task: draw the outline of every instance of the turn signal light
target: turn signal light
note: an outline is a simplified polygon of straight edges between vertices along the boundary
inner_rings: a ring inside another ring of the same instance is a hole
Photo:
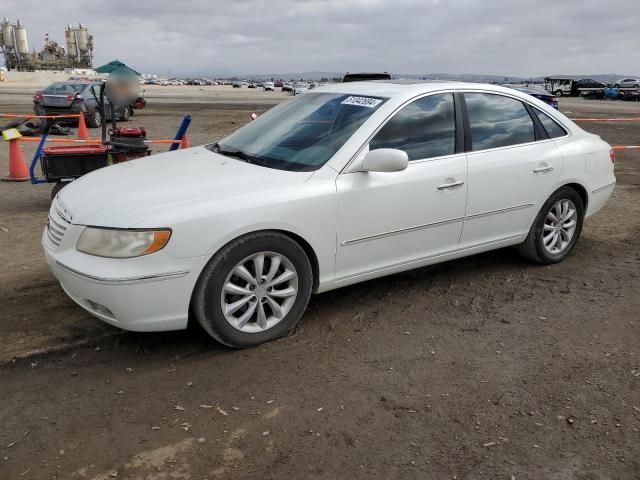
[[[610,154],[610,159],[613,164],[615,164],[616,156],[615,151],[614,149],[610,149],[609,156]]]
[[[171,235],[171,231],[167,230],[159,230],[153,232],[153,239],[148,247],[145,249],[144,254],[149,254],[161,250],[167,243]]]

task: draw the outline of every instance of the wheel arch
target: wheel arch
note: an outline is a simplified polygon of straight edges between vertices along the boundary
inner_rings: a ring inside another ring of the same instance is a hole
[[[319,287],[319,262],[316,254],[313,248],[309,242],[301,236],[295,233],[289,231],[276,229],[277,230],[265,230],[279,233],[288,236],[302,247],[310,261],[313,276],[312,291],[316,293]]]
[[[589,197],[587,189],[579,183],[572,182],[564,185],[563,186],[569,187],[575,190],[580,196],[583,202],[584,207],[584,211],[587,212],[588,208]]]
[[[574,190],[578,193],[583,201],[584,205],[584,211],[586,216],[589,198],[587,188],[576,180],[572,179],[565,183],[561,183],[556,185],[547,195],[542,202],[536,212],[531,218],[527,226],[527,232],[529,231],[538,214],[544,205],[545,202],[560,189],[566,187],[572,188]]]
[[[253,234],[276,233],[289,237],[299,245],[303,249],[309,260],[311,266],[313,278],[312,290],[315,294],[318,290],[320,281],[320,270],[318,257],[314,249],[309,241],[299,234],[292,231],[281,228],[265,228],[255,230],[247,231],[229,238],[224,244],[210,254],[208,259],[203,269],[215,256],[220,251],[233,242],[239,239]],[[197,277],[199,278],[202,273],[202,270]],[[193,287],[195,292],[196,285]]]

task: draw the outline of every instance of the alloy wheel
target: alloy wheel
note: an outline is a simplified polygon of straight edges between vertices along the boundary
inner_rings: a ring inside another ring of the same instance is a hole
[[[548,212],[543,227],[543,242],[545,250],[550,254],[557,255],[561,253],[570,245],[576,230],[577,224],[577,208],[571,200],[563,199],[555,203]]]
[[[278,324],[289,312],[293,306],[298,294],[298,275],[293,264],[288,258],[281,254],[273,252],[260,252],[247,257],[236,265],[227,276],[221,294],[221,309],[226,320],[234,329],[247,333],[256,333],[266,331]]]

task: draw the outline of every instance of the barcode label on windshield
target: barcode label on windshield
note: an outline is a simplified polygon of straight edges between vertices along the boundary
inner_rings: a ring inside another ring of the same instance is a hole
[[[383,101],[375,98],[355,96],[350,96],[341,102],[341,104],[350,105],[360,106],[370,108],[374,108],[378,106]]]

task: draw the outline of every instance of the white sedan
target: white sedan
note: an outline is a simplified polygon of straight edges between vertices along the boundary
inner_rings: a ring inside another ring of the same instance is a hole
[[[42,240],[48,264],[68,295],[91,314],[113,325],[136,332],[186,329],[190,312],[210,335],[228,346],[247,347],[278,338],[290,331],[305,311],[310,295],[366,280],[503,247],[516,246],[528,258],[544,265],[559,262],[569,255],[579,238],[584,219],[601,209],[614,191],[614,157],[609,145],[578,127],[564,115],[526,94],[496,86],[454,83],[401,84],[389,82],[358,82],[322,87],[285,101],[219,142],[111,166],[86,175],[63,189],[54,200]]]

